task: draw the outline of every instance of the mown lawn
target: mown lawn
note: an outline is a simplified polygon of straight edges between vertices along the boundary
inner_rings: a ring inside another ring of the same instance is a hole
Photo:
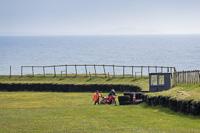
[[[190,116],[186,116],[180,113],[176,113],[167,108],[160,107],[149,107],[144,104],[136,105],[121,106],[117,105],[116,106],[110,105],[93,105],[92,96],[93,93],[67,93],[45,92],[0,92],[0,132],[65,132],[69,133],[71,132],[75,133],[92,132],[139,132],[139,133],[144,132],[184,132],[200,132],[200,117]],[[107,94],[102,94],[105,96]]]
[[[143,91],[148,91],[149,89],[149,77],[147,76],[140,77],[142,76],[133,77],[130,75],[125,75],[125,77],[122,76],[124,75],[116,75],[114,78],[113,75],[110,75],[110,77],[106,77],[103,75],[97,75],[97,77],[94,76],[96,75],[91,75],[91,79],[89,76],[87,77],[84,75],[78,74],[80,75],[75,76],[74,74],[70,74],[66,77],[64,74],[62,78],[61,79],[61,75],[57,75],[55,78],[54,75],[46,75],[45,77],[42,75],[35,75],[34,77],[31,75],[25,75],[22,77],[19,75],[14,75],[11,77],[10,77],[7,75],[0,75],[0,83],[22,83],[44,83],[63,84],[121,84],[132,85],[140,87]]]

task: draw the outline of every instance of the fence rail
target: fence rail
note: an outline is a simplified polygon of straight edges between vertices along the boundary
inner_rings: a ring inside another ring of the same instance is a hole
[[[190,83],[195,84],[196,84],[200,83],[200,70],[195,70],[191,71],[184,71],[174,72],[174,80],[175,84],[183,83],[192,84]]]
[[[35,74],[35,69],[42,68],[42,70],[43,72],[39,74],[43,74],[44,77],[46,74],[46,73],[45,69],[50,67],[53,68],[53,73],[55,78],[57,74],[56,69],[58,67],[60,68],[61,66],[62,70],[60,72],[62,76],[63,71],[67,77],[68,73],[69,74],[68,68],[70,67],[74,67],[74,72],[76,76],[81,73],[78,73],[78,67],[82,67],[82,72],[84,71],[85,75],[87,76],[92,72],[88,71],[88,67],[93,67],[93,70],[96,77],[97,75],[98,74],[103,74],[106,78],[109,74],[108,73],[112,71],[112,76],[115,77],[116,73],[116,69],[118,69],[120,68],[122,72],[120,75],[123,75],[121,76],[125,77],[125,75],[130,75],[133,77],[134,77],[134,73],[138,73],[142,74],[140,75],[141,77],[150,73],[151,72],[169,72],[172,73],[176,71],[175,67],[156,66],[131,66],[113,65],[95,65],[97,64],[90,65],[86,64],[82,65],[76,65],[78,64],[73,65],[62,65],[44,66],[21,66],[21,76],[25,75],[24,74],[24,69],[27,68],[31,68],[32,72],[28,74],[32,74],[33,77]],[[98,73],[96,68],[97,67],[102,67],[102,73]],[[128,73],[127,74],[126,69],[130,69]],[[108,68],[109,66],[109,71],[106,72],[106,71]],[[154,70],[152,71],[152,67]]]

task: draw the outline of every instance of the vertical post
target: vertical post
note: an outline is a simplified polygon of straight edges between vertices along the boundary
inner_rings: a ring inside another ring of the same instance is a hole
[[[198,83],[200,83],[200,71],[198,69]]]
[[[125,75],[125,66],[123,66],[123,79]]]
[[[161,73],[163,73],[163,67],[161,65]]]
[[[95,77],[97,77],[96,68],[95,63],[94,65]]]
[[[135,72],[135,80],[136,78],[136,73],[138,72]]]
[[[178,78],[177,82],[179,85],[180,81],[180,73],[178,71],[177,75],[178,73]]]
[[[169,74],[169,67],[167,67],[167,71]]]
[[[43,72],[45,78],[45,67],[43,65]]]
[[[176,74],[174,72],[174,84],[176,84]]]
[[[176,85],[176,73],[174,71],[174,82]]]
[[[191,71],[188,71],[188,83],[191,83]]]
[[[85,65],[86,76],[87,78],[87,66]]]
[[[115,69],[113,64],[113,77],[115,77]]]
[[[170,67],[170,73],[172,73],[172,67]]]
[[[185,83],[187,83],[187,72],[186,70],[184,74],[185,76]]]
[[[61,72],[61,80],[62,78],[62,70]]]
[[[134,69],[132,65],[132,78],[134,74]]]
[[[21,78],[23,75],[23,66],[21,66]]]
[[[67,64],[66,66],[66,78],[67,76]]]
[[[148,66],[148,75],[150,72],[150,66]]]
[[[74,76],[77,76],[77,67],[75,63],[75,71],[76,75]]]
[[[188,71],[186,71],[186,82],[188,85]]]
[[[143,66],[141,66],[141,78],[143,75]]]
[[[11,73],[11,65],[10,68],[10,78],[12,74]]]
[[[91,79],[91,73],[89,71],[90,81]]]
[[[104,74],[106,78],[106,73],[105,66],[103,64]]]
[[[56,77],[56,69],[54,64],[54,77]]]
[[[34,78],[34,66],[32,66],[32,75]]]
[[[176,73],[176,68],[174,66],[174,70]]]
[[[155,66],[155,71],[157,74],[157,66]]]
[[[198,85],[199,81],[199,74],[197,70],[196,71],[196,82]]]
[[[108,77],[110,80],[110,76],[108,71]]]

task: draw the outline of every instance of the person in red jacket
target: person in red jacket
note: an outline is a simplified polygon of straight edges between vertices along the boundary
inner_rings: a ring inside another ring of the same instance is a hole
[[[97,91],[93,94],[92,98],[93,96],[93,101],[95,101],[94,105],[96,105],[97,102],[99,105],[99,97],[101,97],[98,90],[95,90]]]

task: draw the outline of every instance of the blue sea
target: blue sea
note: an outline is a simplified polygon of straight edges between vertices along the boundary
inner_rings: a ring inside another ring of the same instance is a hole
[[[67,65],[82,64],[95,64],[100,65],[104,64],[111,65],[116,64],[114,65],[143,66],[163,66],[176,67],[177,71],[186,70],[195,70],[200,68],[200,35],[130,35],[102,36],[97,36],[0,36],[0,75],[10,75],[10,66],[12,66],[12,75],[20,75],[21,66],[50,65],[62,65],[69,64]],[[29,74],[32,72],[30,67],[23,70],[25,74]],[[78,68],[78,73],[84,73],[86,69],[82,68]],[[53,73],[53,68],[49,68],[45,71],[48,73]],[[61,73],[59,72],[66,69],[64,68],[56,68],[57,73]],[[42,73],[42,69],[40,70],[39,68],[35,70],[37,74]],[[73,73],[75,68],[69,68],[69,73]],[[93,68],[88,68],[92,74]],[[131,70],[127,69],[127,73],[130,73]],[[103,71],[102,68],[98,68],[101,72]],[[107,69],[107,72],[113,70]],[[121,72],[123,70],[118,70],[117,72]]]

